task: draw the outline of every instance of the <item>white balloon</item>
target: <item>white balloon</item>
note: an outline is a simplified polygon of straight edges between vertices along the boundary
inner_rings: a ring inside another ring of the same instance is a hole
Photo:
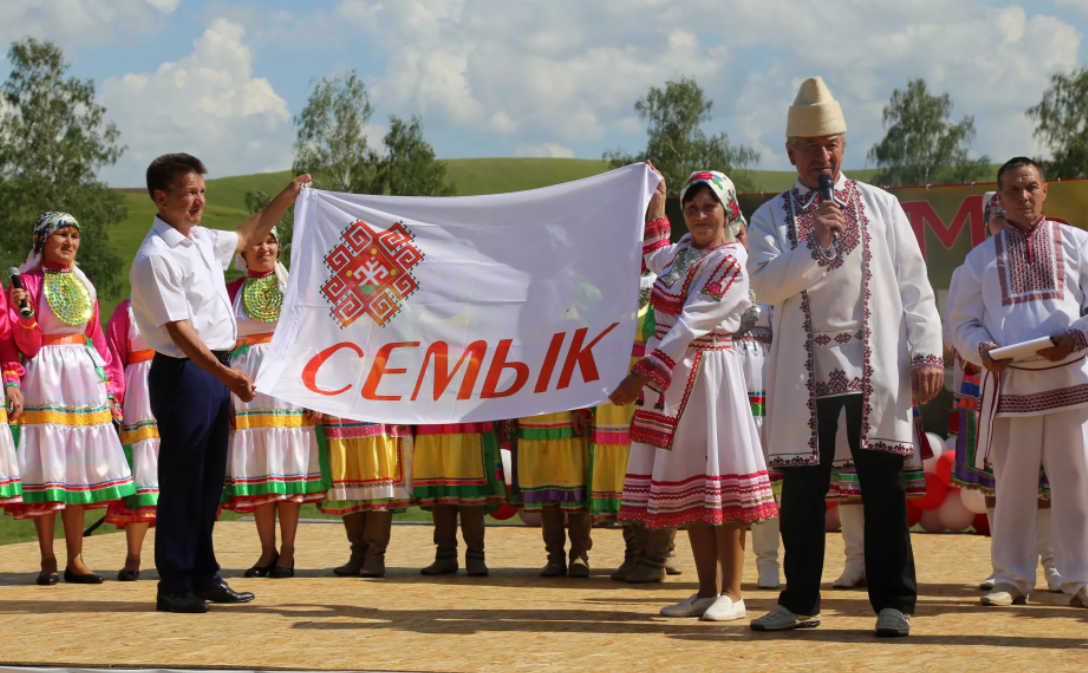
[[[940,521],[938,513],[939,509],[936,509],[923,511],[919,523],[924,530],[929,533],[944,533],[945,527]]]
[[[537,512],[529,512],[519,511],[518,515],[524,524],[530,527],[541,527],[541,515]]]
[[[933,453],[934,458],[939,457],[945,450],[945,440],[935,433],[927,432],[926,435],[931,449]]]
[[[923,468],[925,473],[935,473],[935,469],[938,457],[937,455],[932,457],[924,460],[923,463]]]
[[[986,514],[986,501],[984,493],[977,489],[961,489],[960,493],[960,497],[965,507],[973,513],[976,514]]]
[[[960,496],[962,491],[958,489],[950,489],[944,501],[937,510],[938,518],[941,524],[950,531],[959,532],[963,531],[970,527],[974,520],[975,514],[965,506]]]

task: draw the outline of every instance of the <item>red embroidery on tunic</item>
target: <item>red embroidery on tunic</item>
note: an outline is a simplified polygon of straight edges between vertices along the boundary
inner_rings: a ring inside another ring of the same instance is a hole
[[[1074,386],[1032,394],[1018,395],[1002,394],[999,399],[997,413],[1019,414],[1040,412],[1088,404],[1088,383]]]
[[[844,371],[836,369],[831,372],[827,382],[817,382],[814,387],[815,394],[818,398],[858,392],[863,392],[863,384],[862,379],[858,377],[848,380]]]
[[[834,244],[836,254],[834,258],[828,259],[814,249],[815,241],[811,241],[809,246],[821,266],[826,266],[829,271],[841,267],[845,258],[857,247],[860,241],[859,219],[858,215],[860,200],[856,198],[857,194],[856,181],[847,180],[842,190],[836,190],[835,195],[837,200],[845,205],[843,209],[844,230]],[[796,212],[795,234],[794,243],[807,242],[815,229],[815,221],[819,206],[819,200],[811,193],[803,196],[795,186],[789,193],[791,197],[787,202],[791,217]],[[806,205],[805,198],[810,199]]]
[[[1007,306],[1042,299],[1064,299],[1064,263],[1060,223],[1045,221],[1035,226],[1031,232],[1024,233],[1011,227],[995,236],[995,251],[1002,296],[1002,305]]]

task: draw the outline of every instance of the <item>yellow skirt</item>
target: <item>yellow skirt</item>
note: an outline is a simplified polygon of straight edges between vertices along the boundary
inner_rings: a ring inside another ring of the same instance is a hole
[[[568,411],[520,419],[518,423],[517,446],[514,456],[515,490],[517,500],[525,511],[534,512],[544,508],[557,506],[565,510],[586,511],[589,506],[587,488],[590,461],[589,436],[575,436],[572,422],[573,412]]]
[[[341,515],[359,511],[404,511],[410,503],[412,495],[412,470],[413,444],[411,432],[407,426],[390,425],[351,421],[340,419],[325,422],[325,432],[328,444],[328,470],[330,487],[319,507],[323,512]]]

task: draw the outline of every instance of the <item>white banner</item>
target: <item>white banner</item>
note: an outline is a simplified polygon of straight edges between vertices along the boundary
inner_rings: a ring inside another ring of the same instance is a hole
[[[275,335],[255,385],[260,392],[342,418],[390,423],[431,424],[508,419],[601,404],[626,373],[634,337],[644,214],[659,178],[643,164],[635,164],[594,177],[533,191],[487,196],[444,198],[365,196],[304,189],[296,205],[291,276]]]

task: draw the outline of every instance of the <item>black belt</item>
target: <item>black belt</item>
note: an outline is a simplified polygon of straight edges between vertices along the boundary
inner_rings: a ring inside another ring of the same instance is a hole
[[[230,364],[231,351],[220,351],[212,350],[211,353],[220,363],[226,366]],[[162,358],[167,360],[182,361],[191,360],[187,357],[178,358],[164,354],[156,351],[155,358]]]

